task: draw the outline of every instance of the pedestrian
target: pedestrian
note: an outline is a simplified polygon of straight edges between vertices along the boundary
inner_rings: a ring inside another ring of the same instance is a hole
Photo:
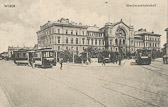
[[[60,64],[60,69],[62,70],[63,65],[63,61],[61,59]]]
[[[35,67],[35,60],[36,59],[32,58],[32,65],[31,63],[33,70]]]
[[[103,56],[102,65],[104,65],[104,58]]]
[[[118,55],[116,55],[115,62],[116,60],[116,65],[118,61]]]

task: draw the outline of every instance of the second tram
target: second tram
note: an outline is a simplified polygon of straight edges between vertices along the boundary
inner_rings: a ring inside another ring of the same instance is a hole
[[[42,68],[47,67],[51,67],[56,66],[56,52],[50,48],[44,48],[36,50],[34,55],[33,58],[35,65],[36,66],[41,66]]]
[[[151,55],[152,54],[151,50],[147,50],[143,49],[145,50],[137,50],[135,54],[135,60],[137,64],[145,64],[150,65],[151,63],[151,58],[152,60]]]

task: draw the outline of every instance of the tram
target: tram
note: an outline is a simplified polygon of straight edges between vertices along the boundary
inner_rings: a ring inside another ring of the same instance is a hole
[[[50,48],[44,48],[36,50],[33,56],[33,61],[34,59],[35,66],[41,66],[43,68],[47,67],[51,67],[56,66],[56,52]]]
[[[137,50],[135,54],[135,60],[137,64],[145,64],[150,65],[151,63],[152,55],[152,51],[151,50],[141,49],[139,50]]]
[[[29,65],[32,58],[32,51],[25,49],[21,49],[17,51],[14,51],[14,63],[18,65],[22,64],[27,65]]]

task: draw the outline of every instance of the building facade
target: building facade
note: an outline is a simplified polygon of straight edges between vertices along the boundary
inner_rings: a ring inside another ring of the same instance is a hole
[[[99,50],[104,50],[105,48],[104,34],[105,33],[99,30],[100,28],[95,25],[96,26],[88,26],[87,31],[87,39],[88,47],[92,47]]]
[[[153,32],[147,32],[146,29],[139,29],[139,30],[135,32],[135,37],[134,35],[135,40],[134,38],[135,46],[135,50],[138,49],[143,49],[154,50],[159,51],[160,49],[160,37],[161,35],[160,34],[156,34]]]
[[[60,51],[67,50],[76,51],[80,51],[80,52],[87,48],[87,26],[81,24],[77,24],[73,22],[70,22],[69,19],[65,19],[61,18],[63,19],[56,21],[58,22],[50,22],[50,21],[46,24],[40,27],[40,29],[37,33],[38,39],[38,44],[43,47],[49,47],[55,50]]]
[[[78,24],[74,22],[72,22],[68,19],[61,18],[61,19],[55,22],[48,21],[45,25],[41,26],[40,25],[40,29],[37,33],[38,43],[39,46],[44,47],[49,47],[57,51],[62,51],[66,50],[82,52],[87,48],[90,47],[101,50],[108,50],[114,52],[119,52],[119,48],[123,50],[121,51],[125,54],[129,53],[133,53],[138,49],[146,48],[147,49],[154,49],[159,50],[160,48],[160,37],[161,35],[140,30],[136,32],[135,33],[134,28],[133,26],[129,26],[122,21],[122,20],[116,23],[107,23],[103,26],[105,27],[100,28],[95,25],[96,26],[91,26],[83,25],[80,23]]]
[[[119,52],[119,48],[121,48],[123,52],[124,54],[125,52],[125,54],[129,52],[129,53],[133,53],[134,51],[134,30],[133,26],[129,26],[125,24],[122,20],[121,18],[121,21],[116,23],[106,23],[104,27],[100,30],[104,32],[105,46],[105,48],[110,51],[117,52]]]

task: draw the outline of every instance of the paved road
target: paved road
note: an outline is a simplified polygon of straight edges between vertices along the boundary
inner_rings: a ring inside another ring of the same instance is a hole
[[[168,105],[168,70],[167,72],[168,65],[163,65],[160,59],[156,59],[158,60],[153,61],[151,65],[138,65],[132,60],[127,60],[125,64],[121,67],[117,66],[105,67],[107,66],[88,66],[90,67],[82,66],[74,66],[66,64],[63,68],[63,70],[59,70],[60,64],[51,69],[45,69],[37,68],[33,69],[27,66],[18,66],[14,64],[10,61],[0,61],[0,85],[3,89],[4,93],[12,107],[167,107]]]

